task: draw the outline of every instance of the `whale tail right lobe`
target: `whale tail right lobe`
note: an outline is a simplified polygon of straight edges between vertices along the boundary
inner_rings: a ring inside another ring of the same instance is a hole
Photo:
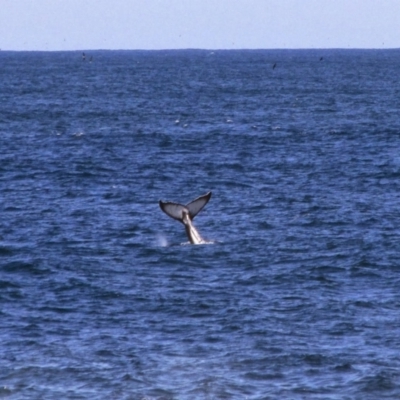
[[[191,202],[186,205],[187,210],[188,208],[190,218],[193,220],[196,215],[203,209],[210,199],[212,194],[213,193],[209,192],[208,193],[197,198]]]

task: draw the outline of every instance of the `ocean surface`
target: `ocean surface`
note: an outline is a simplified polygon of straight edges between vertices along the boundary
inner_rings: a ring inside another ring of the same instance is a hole
[[[400,398],[400,50],[188,51],[87,51],[84,59],[81,52],[0,52],[0,399],[111,399],[156,400],[205,399],[340,399],[375,400]],[[158,206],[159,199],[185,203],[212,190],[211,201],[193,222],[203,237],[216,243],[188,246],[183,225],[164,214]]]

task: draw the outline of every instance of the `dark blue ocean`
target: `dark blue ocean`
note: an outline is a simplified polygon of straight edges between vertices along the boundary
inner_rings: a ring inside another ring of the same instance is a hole
[[[375,400],[400,398],[400,50],[188,51],[87,51],[85,60],[80,52],[0,52],[0,399],[116,399],[149,400],[212,399]],[[157,202],[161,199],[185,203],[212,190],[211,200],[194,221],[201,235],[215,244],[188,245],[183,225],[162,213]]]

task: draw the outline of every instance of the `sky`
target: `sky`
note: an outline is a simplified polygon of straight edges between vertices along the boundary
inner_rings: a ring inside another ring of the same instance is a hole
[[[400,0],[0,0],[0,50],[48,50],[143,49],[227,49],[368,48],[400,48]]]

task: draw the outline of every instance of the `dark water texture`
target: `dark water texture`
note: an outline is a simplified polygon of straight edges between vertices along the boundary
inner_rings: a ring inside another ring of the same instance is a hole
[[[233,51],[87,52],[84,62],[80,52],[52,53],[0,53],[0,397],[14,399],[391,399],[400,398],[400,51]],[[211,201],[194,222],[203,236],[219,243],[199,246],[179,245],[187,240],[182,226],[159,211],[158,199],[186,202],[212,189]]]

